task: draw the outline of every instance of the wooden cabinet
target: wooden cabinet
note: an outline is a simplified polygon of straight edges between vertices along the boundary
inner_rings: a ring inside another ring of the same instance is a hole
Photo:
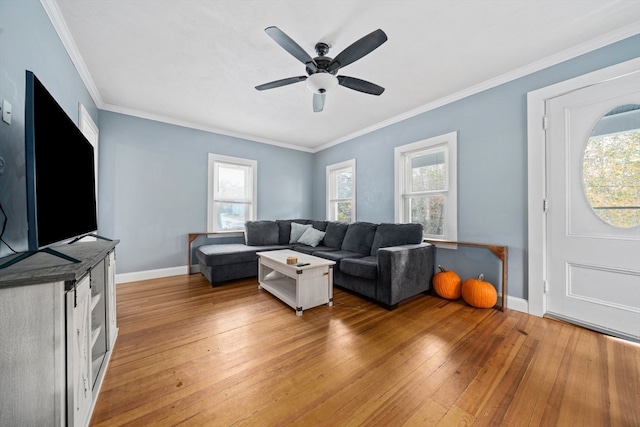
[[[81,261],[74,264],[48,254],[38,254],[0,271],[0,426],[36,425],[59,426],[84,426],[88,425],[117,335],[115,285],[115,247],[118,241],[67,244],[55,249]]]

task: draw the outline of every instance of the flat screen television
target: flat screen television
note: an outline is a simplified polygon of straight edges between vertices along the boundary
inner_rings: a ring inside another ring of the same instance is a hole
[[[31,71],[26,71],[25,130],[28,236],[28,251],[37,251],[54,244],[72,240],[97,231],[97,221],[94,148],[45,87]]]

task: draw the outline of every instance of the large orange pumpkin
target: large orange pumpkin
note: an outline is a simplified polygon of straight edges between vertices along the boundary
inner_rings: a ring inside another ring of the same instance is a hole
[[[481,273],[477,279],[473,278],[468,279],[463,282],[461,290],[462,297],[467,304],[477,308],[490,308],[494,307],[497,301],[497,294],[496,290],[492,284],[483,280],[484,277]]]
[[[433,278],[434,291],[442,298],[453,300],[460,298],[461,292],[462,282],[460,278],[455,272],[446,270],[441,265],[437,265],[441,272],[436,273]]]

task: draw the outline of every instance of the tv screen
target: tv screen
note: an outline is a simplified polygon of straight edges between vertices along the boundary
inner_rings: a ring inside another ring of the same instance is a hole
[[[70,240],[97,231],[97,225],[94,158],[94,148],[78,128],[43,85],[32,72],[27,71],[26,80],[25,119],[25,134],[28,232],[29,250],[34,251],[61,242]]]

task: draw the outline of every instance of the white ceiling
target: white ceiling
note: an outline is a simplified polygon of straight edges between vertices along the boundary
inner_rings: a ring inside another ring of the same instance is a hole
[[[309,151],[316,151],[456,99],[640,32],[640,2],[603,0],[399,1],[297,1],[83,0],[42,0],[99,108]],[[388,41],[368,55],[340,70],[338,74],[361,78],[387,88],[381,96],[366,95],[340,86],[328,95],[323,113],[312,112],[312,95],[303,82],[260,92],[254,86],[287,77],[305,75],[304,66],[263,32],[267,26],[277,26],[315,58],[314,45],[320,40],[333,46],[327,56],[333,57],[359,38],[379,28],[386,32]]]

